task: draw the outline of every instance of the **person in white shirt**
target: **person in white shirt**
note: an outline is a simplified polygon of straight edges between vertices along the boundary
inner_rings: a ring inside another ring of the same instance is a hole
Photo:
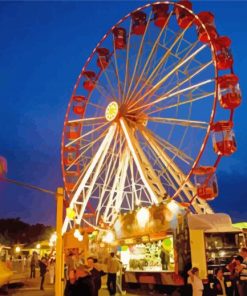
[[[193,296],[202,296],[204,287],[202,281],[199,276],[199,269],[196,267],[194,267],[188,271],[189,278],[188,281],[192,286],[193,294]]]
[[[108,290],[111,296],[115,295],[116,293],[116,277],[117,273],[120,269],[120,263],[118,259],[115,256],[114,252],[111,252],[110,254],[110,258],[108,259],[107,268],[108,273],[107,284]]]

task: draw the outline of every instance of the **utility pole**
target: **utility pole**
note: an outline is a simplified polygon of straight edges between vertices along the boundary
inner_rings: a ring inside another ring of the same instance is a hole
[[[56,231],[57,235],[56,248],[56,261],[55,282],[55,296],[62,296],[63,294],[63,284],[62,280],[64,279],[64,275],[63,248],[62,228],[63,222],[63,209],[64,195],[64,191],[62,187],[58,187],[56,193],[56,203],[57,207],[56,216]]]

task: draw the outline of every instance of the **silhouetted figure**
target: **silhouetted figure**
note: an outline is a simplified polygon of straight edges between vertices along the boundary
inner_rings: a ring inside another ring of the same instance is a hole
[[[47,266],[45,257],[41,257],[43,258],[39,261],[40,273],[41,281],[40,286],[40,290],[44,290],[44,286],[43,288],[45,276],[47,270]]]

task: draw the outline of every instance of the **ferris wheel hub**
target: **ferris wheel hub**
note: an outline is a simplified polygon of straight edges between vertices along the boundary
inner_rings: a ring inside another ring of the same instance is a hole
[[[107,107],[105,112],[105,116],[107,121],[112,121],[117,117],[119,110],[119,108],[117,102],[113,101],[110,103],[109,103]]]

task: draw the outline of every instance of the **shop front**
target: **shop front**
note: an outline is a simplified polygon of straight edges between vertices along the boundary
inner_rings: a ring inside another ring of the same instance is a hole
[[[138,212],[144,208],[138,209],[134,212],[119,216],[114,226],[115,233],[117,241],[115,242],[118,246],[119,255],[125,271],[124,274],[125,282],[133,284],[145,284],[173,286],[179,286],[184,284],[184,280],[179,274],[179,263],[177,259],[176,241],[178,226],[178,216],[173,214],[165,205],[159,205],[159,207],[154,206],[144,211],[138,220]]]

